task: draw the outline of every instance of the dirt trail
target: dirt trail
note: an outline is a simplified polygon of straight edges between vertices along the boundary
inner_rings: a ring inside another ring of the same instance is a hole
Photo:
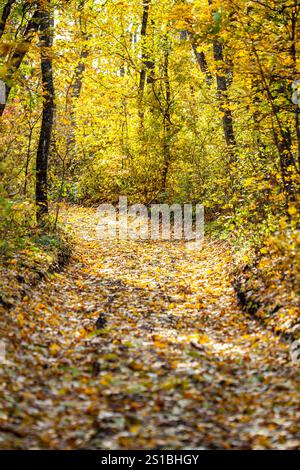
[[[11,334],[7,365],[0,367],[0,448],[25,448],[72,449],[76,448],[127,449],[300,448],[300,371],[290,361],[288,346],[239,310],[226,271],[230,256],[221,245],[207,242],[199,253],[187,251],[184,243],[113,241],[97,241],[95,235],[96,214],[91,210],[71,209],[66,218],[79,240],[70,263],[63,272],[54,274],[35,289],[31,297],[23,300],[11,314]],[[98,324],[103,330],[95,333],[95,324],[100,314],[102,320]]]

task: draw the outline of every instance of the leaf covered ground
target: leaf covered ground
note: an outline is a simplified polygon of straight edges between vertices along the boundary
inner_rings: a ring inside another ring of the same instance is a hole
[[[184,242],[166,242],[97,240],[95,231],[96,215],[92,209],[69,208],[64,213],[65,223],[72,228],[77,240],[72,259],[61,273],[52,273],[8,312],[1,306],[1,325],[7,345],[6,363],[0,366],[0,448],[27,449],[214,449],[300,449],[300,369],[290,361],[289,345],[239,309],[228,274],[231,256],[224,244],[207,241],[200,251],[188,251]]]
[[[300,304],[299,300],[300,290],[300,231],[283,230],[267,238],[264,245],[259,254],[247,265],[237,264],[235,275],[237,292],[244,307],[262,321],[269,328],[284,336],[300,340]]]
[[[0,306],[10,309],[25,295],[31,292],[32,287],[38,283],[41,279],[46,277],[49,272],[57,270],[67,261],[70,255],[71,247],[71,241],[68,240],[66,233],[58,231],[54,234],[45,229],[41,230],[36,229],[29,234],[21,236],[17,233],[9,236],[7,240],[1,240],[1,233],[0,237],[0,254]]]

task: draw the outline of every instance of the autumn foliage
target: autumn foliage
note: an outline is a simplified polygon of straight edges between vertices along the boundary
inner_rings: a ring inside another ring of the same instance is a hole
[[[101,289],[94,270],[102,270],[102,260],[95,267],[91,259],[98,251],[114,260],[115,252],[111,247],[88,243],[80,220],[93,231],[95,214],[91,208],[101,203],[117,203],[120,196],[127,196],[130,203],[204,204],[207,241],[202,255],[175,268],[172,261],[183,257],[183,246],[146,246],[145,252],[139,244],[116,248],[122,268],[119,283],[103,276],[106,294],[124,293],[124,299],[117,298],[116,325],[125,329],[123,339],[113,332],[112,346],[105,336],[104,371],[100,379],[105,391],[101,403],[108,407],[108,389],[119,395],[131,369],[135,378],[122,404],[127,414],[121,432],[109,442],[117,448],[131,448],[144,422],[131,417],[142,403],[127,396],[152,391],[156,398],[146,411],[149,435],[141,433],[139,447],[160,445],[155,435],[156,424],[151,421],[151,410],[160,415],[171,408],[170,390],[177,390],[180,407],[195,417],[191,402],[220,410],[214,416],[208,410],[205,423],[197,422],[187,433],[196,446],[202,443],[193,437],[196,430],[209,436],[203,446],[274,448],[292,440],[293,424],[284,424],[289,433],[270,435],[276,420],[270,412],[265,432],[254,436],[244,425],[253,413],[260,424],[264,415],[254,408],[264,397],[233,399],[231,412],[244,416],[241,441],[235,427],[226,441],[226,421],[221,418],[226,392],[219,401],[199,392],[198,383],[224,382],[235,388],[239,366],[245,373],[244,387],[248,387],[254,370],[249,351],[250,370],[235,358],[231,364],[233,379],[221,359],[214,365],[207,357],[213,355],[205,318],[198,321],[197,312],[203,310],[217,330],[217,343],[233,341],[228,329],[237,330],[241,348],[256,350],[261,375],[269,366],[257,343],[264,340],[262,331],[248,325],[245,314],[256,315],[270,329],[289,338],[299,323],[300,235],[300,3],[292,0],[0,0],[0,256],[0,310],[18,309],[15,316],[3,316],[2,331],[13,317],[8,334],[16,344],[34,335],[34,343],[41,344],[47,321],[50,325],[47,355],[36,351],[39,372],[50,358],[69,383],[64,387],[56,377],[57,392],[71,401],[71,381],[76,379],[82,357],[75,339],[77,316],[90,300],[93,306],[87,316],[93,323],[100,307],[91,301],[93,281]],[[97,361],[94,357],[92,327],[87,321],[77,330],[80,347],[87,341],[92,360],[84,359],[84,380],[75,386],[89,419],[82,424],[80,411],[70,412],[77,426],[64,422],[56,407],[51,421],[60,422],[51,435],[44,429],[39,438],[35,420],[24,408],[15,416],[21,436],[27,424],[35,429],[34,445],[49,448],[73,448],[85,444],[77,422],[89,429],[103,411],[97,400],[98,393],[97,370]],[[135,342],[143,341],[140,331],[133,340],[128,327],[137,328],[140,308],[146,318],[142,326],[147,330],[153,312],[161,316],[164,327],[151,335],[158,360],[145,359],[146,367]],[[48,290],[32,300],[28,293],[52,271],[51,290],[59,290],[60,282],[70,301],[68,310],[62,298],[54,300]],[[292,370],[288,395],[290,419],[296,407],[293,391],[299,386]],[[205,376],[193,369],[192,358],[202,354],[207,348]],[[65,279],[53,274],[69,260],[72,245],[76,253]],[[181,361],[189,363],[195,374],[184,382],[179,371]],[[171,357],[177,343],[188,343],[195,352],[186,351]],[[145,280],[135,265],[139,256],[145,257]],[[72,289],[70,277],[77,273],[76,286],[84,293],[77,298]],[[275,338],[268,332],[264,354],[270,353]],[[205,263],[203,287],[197,271],[201,263]],[[174,274],[174,281],[169,283],[163,260]],[[156,270],[161,288],[149,284]],[[129,362],[118,363],[120,345]],[[73,326],[69,330],[61,311],[62,305]],[[146,374],[147,363],[155,376],[154,384]],[[172,375],[158,365],[164,357]],[[271,376],[273,394],[284,407]],[[214,442],[214,426],[214,422],[221,428],[220,434]],[[55,328],[62,323],[62,333],[56,340]],[[27,399],[18,388],[16,402]],[[64,365],[56,359],[67,349]],[[152,301],[143,299],[153,287]],[[170,338],[166,332],[170,323],[174,330]],[[114,280],[118,273],[105,267]],[[178,436],[177,449],[186,445]],[[165,435],[161,446],[171,445]],[[6,416],[15,414],[13,403]],[[133,262],[124,253],[132,250]],[[215,307],[222,323],[215,321]],[[65,426],[68,434],[63,441],[62,430]],[[54,406],[60,400],[52,394]],[[76,365],[70,364],[74,352]],[[197,324],[202,334],[194,333]],[[128,352],[133,342],[134,355]],[[278,345],[280,358],[285,354]],[[130,311],[121,310],[126,303]],[[236,294],[241,306],[235,303]]]

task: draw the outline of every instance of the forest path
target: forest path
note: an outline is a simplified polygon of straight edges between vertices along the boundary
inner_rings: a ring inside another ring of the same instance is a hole
[[[65,449],[83,448],[118,449],[300,448],[299,370],[290,361],[288,346],[240,311],[225,268],[230,261],[230,256],[219,243],[207,242],[199,252],[188,252],[182,242],[97,241],[95,235],[96,215],[92,209],[70,208],[65,220],[77,235],[76,249],[68,266],[41,283],[30,298],[26,298],[12,311],[11,340],[15,347],[8,350],[8,366],[1,367],[0,412],[0,448],[28,448]],[[95,322],[102,313],[107,322],[103,331],[95,333]]]

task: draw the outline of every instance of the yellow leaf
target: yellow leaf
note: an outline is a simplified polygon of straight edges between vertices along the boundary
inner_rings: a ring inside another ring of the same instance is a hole
[[[54,356],[57,355],[60,350],[60,347],[56,344],[54,343],[50,345],[49,350],[52,356],[53,354]]]
[[[293,205],[294,206],[290,206],[288,210],[288,213],[292,216],[296,214],[298,213],[296,212],[298,212],[296,207]]]

